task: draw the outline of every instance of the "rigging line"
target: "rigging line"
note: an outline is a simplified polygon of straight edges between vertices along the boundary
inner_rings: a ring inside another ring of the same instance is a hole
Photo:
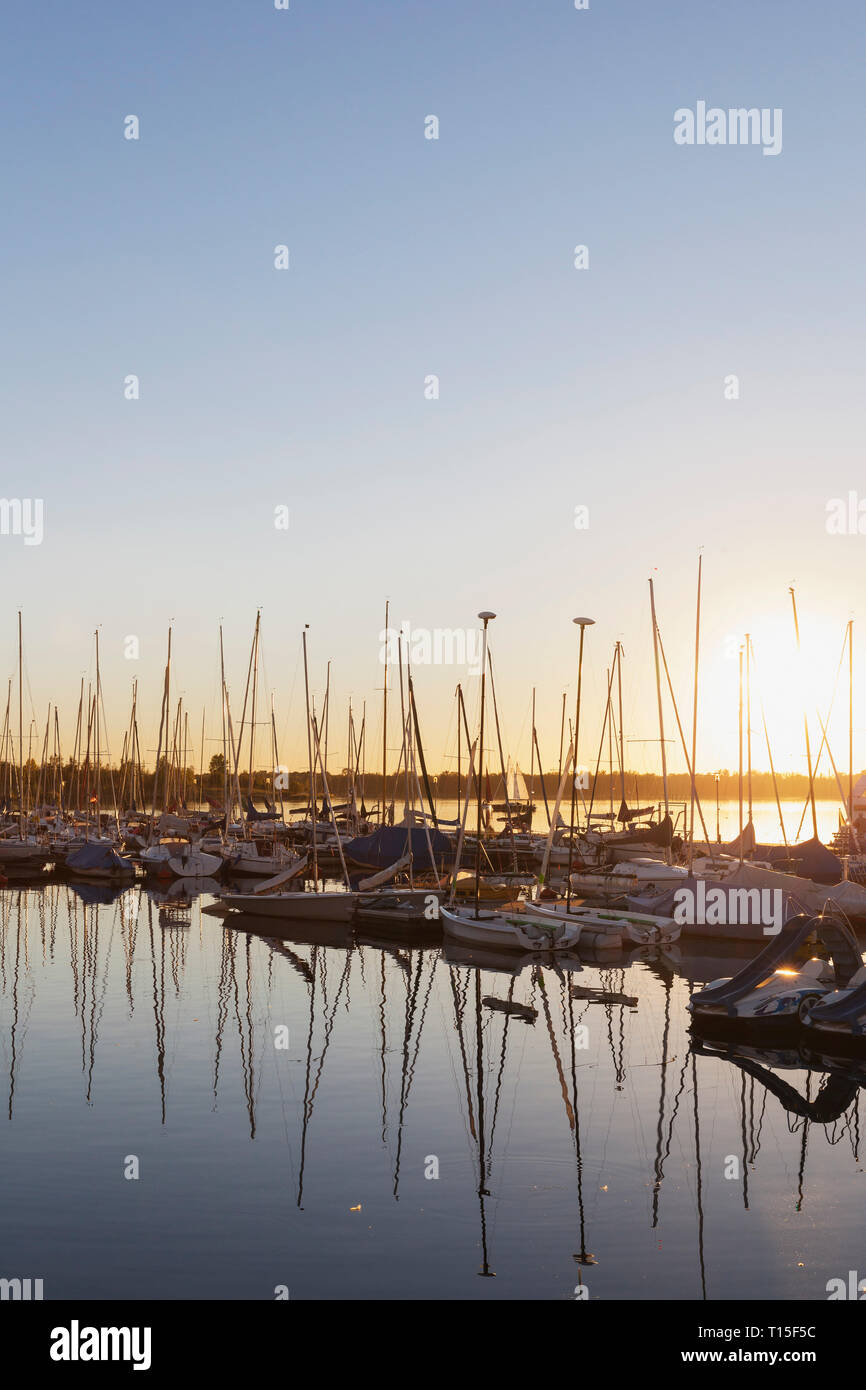
[[[511,1020],[511,1015],[506,1013],[503,1024],[502,1043],[497,1081],[494,1097],[493,1110],[488,1148],[489,1162],[488,1169],[492,1168],[494,1138],[499,1107],[507,1044],[508,1031]],[[512,1004],[515,982],[513,975],[509,982],[507,1002]]]
[[[747,1077],[745,1072],[741,1072],[741,1092],[740,1103],[741,1125],[741,1135],[743,1147],[743,1202],[745,1210],[749,1211],[748,1182],[748,1144],[746,1114],[746,1099]]]
[[[653,1210],[652,1229],[658,1225],[659,1196],[663,1175],[662,1146],[664,1119],[667,1067],[664,1063],[667,1058],[671,1019],[671,1003],[672,981],[668,976],[665,990],[664,1021],[662,1044],[662,1062],[660,1084],[660,1095],[656,1147],[655,1178],[653,1188]]]
[[[754,1167],[761,1145],[761,1137],[766,1110],[768,1097],[766,1089],[763,1090],[761,1112],[758,1121],[755,1139],[753,1146],[753,1157],[752,1162]]]
[[[399,1177],[405,1110],[408,1098],[407,1075],[410,1039],[423,966],[423,954],[419,951],[417,966],[410,996],[407,1001],[402,1052],[400,1099],[398,1114],[397,1147],[395,1161],[393,1196],[398,1200]]]
[[[467,1150],[471,1156],[475,1150],[466,1118],[463,1111],[461,1085],[458,1079],[451,1039],[451,1028],[446,1020],[445,1006],[442,998],[437,991],[437,997],[442,1025],[442,1032],[447,1050],[454,1086],[458,1099],[458,1112],[464,1131],[467,1143]]]
[[[818,775],[818,769],[822,752],[827,739],[826,728],[828,728],[830,719],[838,690],[838,684],[848,640],[847,625],[832,690],[830,703],[819,749],[813,768],[812,780],[806,802],[803,809],[795,838],[795,841],[799,839],[805,817],[813,796],[814,782]],[[829,743],[827,745],[829,753]]]
[[[702,1164],[700,1146],[699,1113],[696,1067],[696,1054],[692,1051],[693,1107],[695,1130],[695,1151],[697,1186],[698,1237],[699,1261],[701,1278],[702,1296],[705,1301],[707,1297],[706,1282],[706,1273],[704,1255],[704,1220],[702,1190]]]
[[[462,1009],[459,1003],[459,996],[455,982],[455,968],[449,965],[448,969],[450,978],[455,1010],[455,1015],[466,1089],[467,1108],[469,1128],[473,1143],[477,1143],[477,1133],[471,1093],[471,1085],[465,1039],[463,1032],[463,1010],[465,1006],[465,999]],[[466,984],[468,988],[468,970]]]
[[[512,1103],[508,1129],[506,1133],[502,1159],[504,1183],[504,1173],[505,1161],[510,1148],[516,1107],[519,1080],[530,1033],[528,1028],[523,1030],[520,1055],[515,1070],[515,1076],[512,1094]],[[495,1236],[500,1206],[500,1199],[494,1195],[494,1209],[491,1224],[491,1239]]]
[[[670,1116],[668,1130],[662,1162],[662,1166],[670,1154],[674,1125],[679,1108],[680,1101],[685,1085],[685,1077],[690,1053],[686,1051],[680,1075],[679,1087],[676,1094]]]

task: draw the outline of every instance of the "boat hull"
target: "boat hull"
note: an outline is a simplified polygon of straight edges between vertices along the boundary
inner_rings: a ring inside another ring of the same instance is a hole
[[[440,914],[444,932],[450,937],[468,944],[518,950],[522,952],[542,953],[572,949],[577,945],[581,929],[570,922],[556,919],[550,923],[550,930],[542,919],[529,914],[504,914],[480,911],[476,918],[473,909],[440,908]]]
[[[257,895],[253,893],[229,893],[222,896],[221,901],[232,910],[252,915],[283,920],[349,922],[354,918],[358,895],[339,892],[299,892],[290,894]]]

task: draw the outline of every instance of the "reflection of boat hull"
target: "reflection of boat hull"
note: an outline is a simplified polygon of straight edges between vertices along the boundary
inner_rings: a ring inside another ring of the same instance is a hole
[[[283,920],[349,922],[354,918],[358,894],[326,890],[326,892],[297,892],[282,894],[229,893],[222,895],[221,902],[233,910],[257,916]]]
[[[351,950],[356,945],[352,923],[327,921],[288,921],[275,918],[266,919],[247,913],[231,912],[223,920],[225,926],[260,938],[292,943],[296,945],[319,945],[330,949]]]
[[[538,957],[536,953],[527,952],[519,953],[512,949],[499,948],[489,945],[467,945],[452,939],[446,935],[443,940],[442,959],[450,966],[469,968],[507,975],[516,979],[526,967],[538,967]],[[558,971],[580,972],[584,969],[577,954],[558,954],[550,965]]]
[[[861,1064],[842,1057],[811,1051],[803,1046],[771,1049],[750,1047],[721,1041],[701,1041],[693,1039],[692,1050],[696,1053],[728,1062],[761,1084],[767,1092],[775,1096],[788,1113],[811,1120],[819,1124],[829,1124],[841,1118],[857,1096],[858,1089],[866,1085],[866,1072]],[[824,1072],[824,1079],[815,1096],[801,1094],[795,1087],[775,1073],[781,1070]]]
[[[72,870],[76,879],[87,882],[111,884],[124,884],[133,882],[135,877],[135,869],[121,870],[104,870],[94,869],[92,870]]]

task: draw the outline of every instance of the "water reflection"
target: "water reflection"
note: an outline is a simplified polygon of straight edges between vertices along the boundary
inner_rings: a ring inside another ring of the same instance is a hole
[[[0,1032],[7,1083],[3,1234],[7,1257],[44,1272],[51,1296],[269,1297],[276,1283],[289,1283],[293,1297],[626,1298],[823,1297],[825,1278],[855,1266],[862,1185],[859,1112],[866,1062],[792,1049],[773,1051],[691,1038],[684,1006],[692,987],[727,972],[743,950],[685,942],[672,949],[632,948],[614,961],[517,957],[437,942],[434,924],[410,943],[337,924],[268,924],[213,916],[210,893],[50,883],[0,892]],[[134,1194],[116,1175],[125,1152],[141,1153],[147,1179]],[[274,1042],[281,1026],[289,1029],[288,1050]]]

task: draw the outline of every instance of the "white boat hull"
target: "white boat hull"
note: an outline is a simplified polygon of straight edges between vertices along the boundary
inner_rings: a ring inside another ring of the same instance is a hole
[[[357,902],[357,893],[336,892],[300,892],[266,895],[231,893],[222,895],[221,901],[232,910],[282,920],[347,922],[353,920]]]
[[[502,913],[481,910],[476,918],[473,907],[461,908],[439,908],[444,932],[458,941],[482,946],[486,945],[539,953],[571,949],[577,946],[581,926],[555,917],[549,924],[540,916],[533,913]]]
[[[217,874],[222,866],[222,861],[219,856],[207,854],[194,850],[185,855],[174,856],[168,859],[168,866],[174,875],[179,878],[195,878],[212,877]]]

